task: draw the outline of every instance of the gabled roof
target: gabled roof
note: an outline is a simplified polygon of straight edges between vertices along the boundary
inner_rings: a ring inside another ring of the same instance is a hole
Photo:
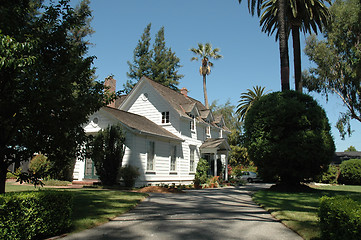
[[[104,107],[100,109],[108,113],[114,117],[130,129],[138,133],[161,137],[173,140],[180,141],[184,141],[184,140],[168,131],[162,127],[159,126],[153,122],[142,116],[121,110],[109,107]]]
[[[211,110],[207,109],[201,102],[193,98],[186,96],[181,93],[167,87],[148,78],[143,76],[132,90],[127,97],[122,98],[122,102],[117,108],[121,107],[121,106],[132,93],[141,83],[145,81],[149,83],[159,94],[161,96],[166,100],[170,105],[180,116],[185,118],[190,119],[189,114],[193,109],[197,109],[197,112],[200,114],[201,118],[196,118],[201,122],[205,122],[201,119],[206,119],[211,114],[211,123],[213,120],[213,116]]]
[[[184,117],[189,118],[186,111],[189,110],[189,105],[190,106],[194,105],[194,103],[190,98],[185,96],[179,92],[173,90],[156,82],[149,79],[145,77],[141,77],[146,79],[143,80],[147,80],[156,90],[179,114]],[[182,106],[184,106],[188,109],[184,109],[184,107]]]
[[[229,145],[226,139],[222,138],[215,138],[217,139],[212,138],[208,138],[200,147],[201,151],[203,149],[216,149],[217,151],[221,151],[226,150],[224,151],[229,151],[231,150]]]
[[[193,112],[192,111],[196,106],[196,104],[194,103],[189,103],[181,105],[181,108],[187,113]]]

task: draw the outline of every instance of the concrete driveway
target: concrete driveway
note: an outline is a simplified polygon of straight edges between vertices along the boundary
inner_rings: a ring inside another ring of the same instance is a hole
[[[250,184],[236,188],[209,189],[188,191],[184,194],[152,194],[135,209],[101,226],[78,233],[67,236],[62,240],[85,239],[83,240],[128,239],[150,239],[155,240],[170,239],[174,240],[197,239],[228,239],[263,240],[270,239],[279,240],[286,239],[284,240],[302,239],[301,237],[276,220],[267,212],[253,202],[250,195],[252,191],[271,186],[264,184]]]

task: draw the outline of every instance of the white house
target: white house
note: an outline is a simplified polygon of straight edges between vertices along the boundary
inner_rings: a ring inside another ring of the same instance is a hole
[[[228,163],[228,152],[230,148],[227,141],[227,136],[230,132],[225,125],[222,116],[213,116],[211,110],[205,108],[203,104],[187,95],[187,90],[183,88],[180,93],[144,77],[142,77],[130,93],[117,99],[111,106],[104,107],[89,117],[89,123],[84,127],[87,134],[94,134],[110,125],[120,123],[126,131],[126,149],[122,164],[129,164],[138,168],[141,175],[137,180],[136,186],[164,183],[189,184],[193,181],[199,158],[205,158],[211,163],[212,169],[210,173],[215,176],[221,174],[217,165],[222,164],[225,170]],[[74,172],[74,180],[82,180],[97,177],[91,158],[85,161],[77,161]],[[109,77],[105,82],[115,91],[115,80]],[[228,178],[226,170],[223,177]]]

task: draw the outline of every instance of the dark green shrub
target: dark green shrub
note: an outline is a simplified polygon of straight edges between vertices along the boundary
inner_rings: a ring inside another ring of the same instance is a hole
[[[49,162],[47,157],[42,154],[38,154],[31,159],[29,167],[29,171],[36,175],[44,178],[48,176],[50,172],[51,166],[50,162]]]
[[[350,159],[352,160],[343,161],[340,165],[340,175],[339,182],[344,184],[355,185],[361,185],[361,159]]]
[[[315,178],[317,179],[315,179],[317,182],[329,184],[337,184],[338,182],[339,170],[337,166],[333,165],[329,165],[328,167],[327,165],[327,170],[320,175]]]
[[[208,178],[208,172],[210,168],[208,161],[206,159],[200,158],[198,162],[196,170],[194,183],[197,184],[204,184],[207,182]]]
[[[332,158],[335,150],[334,142],[330,132],[330,126],[324,110],[310,96],[293,91],[271,93],[265,96],[255,102],[248,112],[245,121],[245,141],[250,159],[257,166],[260,176],[264,179],[278,178],[283,182],[287,184],[297,184],[305,179],[312,178],[321,173],[323,167],[327,165]]]
[[[117,184],[118,180],[117,179],[122,162],[123,157],[125,149],[124,143],[125,141],[125,134],[122,129],[121,125],[113,125],[115,126],[110,126],[104,130],[98,132],[94,139],[92,143],[91,150],[91,157],[93,161],[98,175],[103,185],[109,185],[109,186]]]
[[[53,191],[38,191],[36,192],[8,193],[4,195],[0,195],[0,239],[7,239],[11,240],[20,239],[43,239],[47,237],[55,236],[69,231],[72,223],[71,222],[72,204],[73,198],[71,194],[67,192]]]
[[[125,186],[130,188],[134,186],[135,184],[136,179],[140,176],[138,169],[131,165],[126,165],[120,169],[120,175],[124,182]]]
[[[320,220],[321,234],[323,239],[332,240],[357,240],[361,239],[361,206],[359,202],[356,202],[349,198],[343,197],[337,197],[331,198],[326,196],[321,198],[320,203],[320,207],[319,216]]]

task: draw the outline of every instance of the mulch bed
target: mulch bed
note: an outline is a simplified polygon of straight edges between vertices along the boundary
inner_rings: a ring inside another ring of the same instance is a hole
[[[149,186],[136,190],[136,192],[145,193],[185,193],[185,192],[179,189],[175,188],[167,188],[159,186]]]

